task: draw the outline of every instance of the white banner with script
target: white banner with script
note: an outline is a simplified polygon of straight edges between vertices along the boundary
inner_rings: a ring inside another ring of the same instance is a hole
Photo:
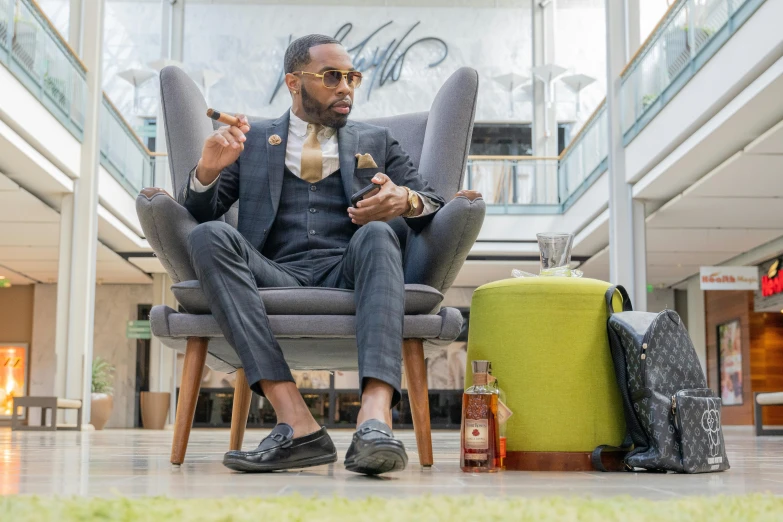
[[[700,267],[700,288],[703,290],[758,290],[759,284],[758,268],[754,266],[747,267],[743,266],[724,266],[720,267]]]

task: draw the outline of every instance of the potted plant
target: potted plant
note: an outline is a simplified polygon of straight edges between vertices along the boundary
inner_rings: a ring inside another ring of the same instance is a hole
[[[164,429],[169,410],[171,394],[168,392],[158,392],[142,391],[140,395],[140,402],[142,421],[142,428],[149,429],[159,430]]]
[[[92,381],[91,410],[90,423],[94,426],[96,430],[102,430],[110,418],[113,406],[113,386],[112,388],[114,367],[101,357],[95,357],[92,364]]]
[[[647,94],[643,96],[642,101],[642,106],[641,111],[643,112],[654,102],[658,99],[659,95],[660,94],[656,93],[654,94]]]

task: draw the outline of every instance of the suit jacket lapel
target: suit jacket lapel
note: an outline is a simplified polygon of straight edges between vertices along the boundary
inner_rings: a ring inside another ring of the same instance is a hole
[[[285,114],[275,121],[267,128],[266,137],[267,171],[269,183],[272,208],[272,219],[277,215],[281,195],[284,176],[285,162],[289,123],[289,110]],[[275,146],[270,143],[270,137],[275,134],[281,138],[281,142]]]
[[[358,134],[352,123],[348,122],[346,125],[338,130],[338,142],[340,167],[342,180],[346,198],[349,201],[354,192],[353,184],[356,161],[355,155],[358,151]]]

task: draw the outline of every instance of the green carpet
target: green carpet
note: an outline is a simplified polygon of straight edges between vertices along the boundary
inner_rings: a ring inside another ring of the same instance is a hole
[[[495,499],[479,496],[439,497],[424,496],[392,499],[372,498],[353,500],[336,497],[312,497],[290,496],[265,498],[171,499],[162,497],[133,499],[120,498],[100,499],[13,496],[0,498],[0,522],[26,522],[114,521],[222,521],[332,521],[336,522],[371,521],[450,521],[531,521],[550,520],[600,522],[689,521],[728,522],[751,521],[783,521],[783,499],[769,495],[754,494],[741,496],[693,497],[667,501],[652,501],[620,497],[611,499],[555,498],[528,499],[514,498]]]

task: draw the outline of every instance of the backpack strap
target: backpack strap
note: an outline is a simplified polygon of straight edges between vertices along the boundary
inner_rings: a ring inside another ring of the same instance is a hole
[[[591,463],[594,469],[601,472],[616,471],[620,471],[616,457],[608,469],[604,464],[603,455],[605,451],[609,452],[617,456],[621,456],[621,460],[622,464],[626,470],[631,471],[632,469],[624,461],[625,457],[633,447],[633,443],[630,434],[627,433],[621,447],[606,445],[602,445],[595,448],[591,455]]]
[[[608,288],[605,294],[605,298],[608,314],[610,316],[614,314],[613,300],[615,292],[619,292],[622,300],[622,311],[624,312],[633,311],[632,302],[625,288],[621,285],[613,285]]]

